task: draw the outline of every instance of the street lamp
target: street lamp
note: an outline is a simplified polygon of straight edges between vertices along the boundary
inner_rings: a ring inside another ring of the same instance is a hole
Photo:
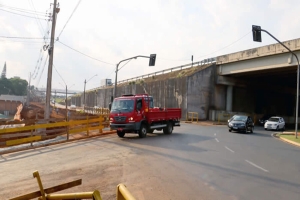
[[[67,105],[68,107],[67,102],[67,91],[68,89],[67,84],[65,84],[66,90],[65,104],[66,116],[66,120],[68,120],[68,108]],[[73,86],[76,84],[74,84],[70,86],[69,89]],[[60,82],[59,83],[62,85]]]
[[[138,57],[149,58],[149,66],[155,66],[156,56],[156,54],[150,54],[150,56],[140,56],[142,55],[137,56],[122,60],[116,65],[115,78],[114,93],[114,98],[116,97],[117,89],[117,74],[119,70],[118,68],[120,64],[121,63],[125,61],[133,59],[137,59]]]
[[[261,30],[269,35],[284,47],[293,55],[296,57],[298,63],[297,70],[297,83],[296,100],[296,108],[295,131],[295,135],[297,139],[298,133],[297,135],[298,127],[298,114],[299,96],[299,69],[300,65],[299,64],[299,60],[296,54],[292,51],[285,45],[271,34],[267,31],[261,28],[260,26],[252,25],[253,39],[253,41],[260,42],[262,41],[261,34]]]
[[[87,82],[85,78],[84,85],[84,94],[83,107],[85,107],[85,93],[86,83],[90,81],[93,77],[97,76],[97,74],[95,74],[95,75],[91,77]]]

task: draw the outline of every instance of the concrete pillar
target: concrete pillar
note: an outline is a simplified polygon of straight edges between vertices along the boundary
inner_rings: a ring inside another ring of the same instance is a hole
[[[226,102],[226,111],[231,112],[232,110],[232,106],[233,90],[233,86],[229,85],[227,87]]]

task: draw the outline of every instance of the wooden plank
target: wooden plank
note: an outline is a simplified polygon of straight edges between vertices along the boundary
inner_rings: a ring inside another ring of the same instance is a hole
[[[74,187],[82,184],[82,179],[80,179],[73,181],[69,182],[56,186],[55,186],[48,188],[44,189],[45,193],[48,194],[60,191]],[[36,191],[28,194],[23,195],[10,199],[11,200],[25,200],[37,198],[41,196],[41,192],[40,191]]]
[[[31,137],[19,139],[6,141],[6,146],[10,146],[20,144],[27,143],[29,142],[41,140],[41,136],[34,136],[32,137]]]

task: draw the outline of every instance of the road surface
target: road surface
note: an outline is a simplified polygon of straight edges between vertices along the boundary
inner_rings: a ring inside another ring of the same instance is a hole
[[[175,127],[173,135],[149,134],[147,138],[140,139],[137,135],[125,135],[128,137],[122,139],[112,135],[64,144],[50,146],[33,150],[2,155],[0,157],[0,198],[5,199],[29,192],[38,190],[37,182],[32,176],[32,172],[36,170],[40,172],[44,187],[48,187],[80,178],[84,179],[82,185],[63,191],[72,192],[100,190],[103,199],[116,199],[116,185],[123,182],[137,199],[203,199],[207,200],[226,199],[239,199],[243,200],[261,199],[268,200],[281,199],[298,200],[300,196],[300,149],[270,136],[273,132],[264,130],[260,127],[256,127],[253,134],[230,133],[225,126],[204,126],[182,123],[182,127]]]

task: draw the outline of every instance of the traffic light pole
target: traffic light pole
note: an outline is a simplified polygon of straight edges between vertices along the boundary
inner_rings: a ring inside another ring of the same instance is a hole
[[[149,66],[154,66],[155,64],[156,54],[151,54],[150,57],[148,56],[140,56],[142,55],[137,56],[122,60],[116,65],[115,77],[114,92],[114,97],[112,98],[115,98],[117,94],[117,75],[119,70],[118,66],[119,68],[120,63],[133,59],[137,59],[139,57],[148,58],[150,58],[149,62]]]
[[[298,65],[297,68],[297,83],[296,100],[296,108],[295,125],[295,135],[297,139],[298,137],[298,117],[299,99],[299,70],[300,66],[299,64],[299,60],[296,54],[292,51],[284,44],[272,35],[272,34],[265,30],[260,28],[260,26],[252,26],[253,36],[254,41],[255,41],[261,42],[261,37],[260,32],[262,31],[266,33],[274,39],[284,47],[293,55],[296,57]]]

